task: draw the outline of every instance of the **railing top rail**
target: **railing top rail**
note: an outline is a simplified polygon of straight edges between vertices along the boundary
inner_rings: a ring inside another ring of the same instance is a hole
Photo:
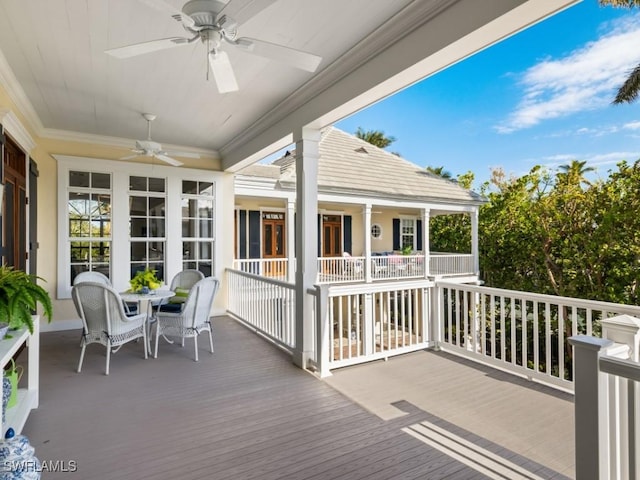
[[[404,281],[395,280],[387,281],[376,281],[375,283],[365,284],[328,285],[328,296],[331,297],[345,295],[365,293],[376,293],[384,291],[394,291],[415,288],[428,288],[434,286],[434,282],[423,278],[419,279],[408,279]]]
[[[235,274],[256,280],[258,280],[262,282],[289,289],[295,289],[295,284],[284,281],[279,280],[264,276],[246,272],[240,270],[229,268],[225,271]]]
[[[272,262],[287,262],[289,258],[281,258],[277,257],[279,258],[256,258],[238,259],[234,259],[234,262],[241,263],[251,263]]]
[[[640,363],[629,360],[606,356],[602,356],[599,360],[600,368],[602,372],[615,375],[621,377],[640,382]]]
[[[514,297],[526,300],[553,303],[551,304],[568,305],[580,308],[586,308],[618,313],[622,312],[636,316],[640,316],[640,306],[627,305],[608,302],[567,297],[545,294],[541,294],[482,286],[455,283],[444,280],[437,280],[436,285],[440,287],[448,287],[471,292],[485,293],[497,296]]]

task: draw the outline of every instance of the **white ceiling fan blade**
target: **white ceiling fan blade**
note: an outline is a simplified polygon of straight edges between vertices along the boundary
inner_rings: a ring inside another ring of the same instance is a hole
[[[120,160],[129,160],[137,157],[140,155],[136,153],[136,154],[123,157],[120,158]]]
[[[236,91],[239,89],[230,61],[226,52],[222,51],[218,51],[209,53],[209,62],[217,86],[220,93],[226,93]]]
[[[158,159],[167,163],[174,166],[179,166],[183,165],[183,162],[181,162],[166,155],[158,153],[154,153],[153,156]]]
[[[175,156],[187,158],[199,159],[200,155],[196,153],[189,152],[171,151],[166,151],[165,154],[171,156]]]
[[[219,19],[226,15],[234,19],[239,26],[275,2],[277,0],[245,0],[244,2],[231,0],[218,14],[217,17]]]
[[[195,27],[195,21],[189,16],[185,14],[179,9],[174,7],[163,0],[137,0],[146,5],[159,11],[167,14],[171,16],[175,19],[182,22],[186,26],[191,27]]]
[[[169,38],[159,39],[106,50],[104,52],[117,58],[129,58],[135,56],[175,47],[189,43],[188,39],[181,37],[171,37]]]
[[[323,58],[313,54],[288,47],[252,38],[243,37],[236,40],[236,46],[250,53],[261,56],[280,62],[285,63],[300,69],[311,72],[315,72]]]

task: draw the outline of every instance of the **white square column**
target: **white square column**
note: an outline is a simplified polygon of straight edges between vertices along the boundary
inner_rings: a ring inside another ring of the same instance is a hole
[[[296,296],[296,314],[295,335],[296,345],[293,355],[293,363],[302,368],[306,368],[309,359],[313,352],[313,298],[306,293],[308,289],[314,286],[317,276],[318,227],[317,220],[318,209],[317,205],[318,187],[317,189],[320,130],[303,127],[294,133],[296,144],[296,251]]]
[[[371,226],[372,204],[365,204],[363,210],[365,250],[364,254],[365,258],[364,268],[365,280],[367,283],[371,283],[372,279],[371,256],[371,252],[372,248],[371,243]]]
[[[286,229],[287,235],[286,239],[287,247],[287,281],[294,284],[296,280],[295,273],[295,261],[296,257],[295,244],[295,237],[296,233],[295,226],[295,201],[288,198],[286,208]]]
[[[422,220],[423,253],[424,259],[424,274],[425,278],[428,278],[430,274],[430,243],[429,239],[430,231],[430,209],[424,207],[421,212]]]
[[[479,252],[478,233],[479,207],[476,207],[471,214],[471,251],[473,259],[474,265],[474,273],[479,276],[480,273],[479,268]]]

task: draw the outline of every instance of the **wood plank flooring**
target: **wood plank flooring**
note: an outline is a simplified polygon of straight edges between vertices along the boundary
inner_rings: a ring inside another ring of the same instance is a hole
[[[425,412],[449,422],[449,429],[458,427],[566,475],[572,477],[575,471],[574,448],[574,411],[573,396],[504,372],[469,361],[444,352],[420,351],[389,359],[335,370],[326,382],[383,419],[401,418],[405,413],[393,407],[395,402],[403,400],[409,402]]]
[[[216,317],[214,321],[214,355],[207,352],[207,340],[201,337],[200,362],[194,362],[192,344],[188,340],[186,348],[161,342],[158,359],[143,360],[142,344],[129,343],[112,357],[110,375],[104,376],[104,348],[94,345],[88,347],[82,374],[75,373],[79,353],[79,331],[44,333],[41,338],[41,384],[40,407],[31,414],[23,431],[35,448],[36,456],[50,465],[67,468],[72,460],[78,465],[75,472],[43,472],[42,479],[75,478],[84,480],[147,479],[318,479],[465,479],[504,478],[484,475],[438,448],[434,448],[404,432],[403,428],[425,421],[447,427],[448,423],[408,403],[399,402],[395,407],[404,411],[406,415],[386,421],[352,401],[326,383],[293,366],[288,355],[227,317]],[[469,440],[496,449],[501,447],[458,428],[456,434],[466,435]],[[562,477],[538,464],[530,461],[531,469],[544,473],[543,478]],[[519,464],[527,463],[527,459],[509,452]]]

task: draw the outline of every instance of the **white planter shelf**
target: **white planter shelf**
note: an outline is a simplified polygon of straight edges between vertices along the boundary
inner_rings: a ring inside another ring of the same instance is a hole
[[[8,333],[13,337],[0,340],[0,367],[4,368],[22,345],[26,343],[28,350],[28,363],[26,367],[28,377],[27,388],[19,388],[18,393],[17,404],[6,411],[6,420],[2,425],[0,433],[2,439],[8,428],[13,428],[16,434],[20,434],[32,409],[37,408],[39,403],[39,333],[40,329],[38,316],[33,316],[34,330],[32,336],[26,328]]]

